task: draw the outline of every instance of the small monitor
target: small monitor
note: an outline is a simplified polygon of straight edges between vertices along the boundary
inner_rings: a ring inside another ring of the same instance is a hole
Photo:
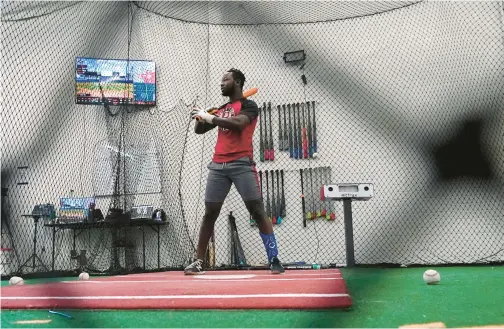
[[[86,218],[88,213],[89,206],[91,203],[95,203],[95,199],[91,197],[77,198],[79,197],[60,197],[59,217],[66,218]]]
[[[154,61],[142,60],[112,59],[106,59],[82,57],[77,57],[75,67],[75,95],[77,104],[96,105],[104,104],[117,105],[156,105],[156,69]]]
[[[151,218],[154,208],[153,206],[149,205],[145,205],[141,206],[134,206],[132,207],[131,216],[132,219],[147,218]]]

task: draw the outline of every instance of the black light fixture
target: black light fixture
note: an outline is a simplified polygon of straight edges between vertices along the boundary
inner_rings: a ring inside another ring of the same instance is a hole
[[[305,50],[299,50],[297,51],[284,53],[284,57],[283,58],[286,64],[287,63],[294,63],[298,62],[303,61],[306,59],[306,55],[304,51]]]

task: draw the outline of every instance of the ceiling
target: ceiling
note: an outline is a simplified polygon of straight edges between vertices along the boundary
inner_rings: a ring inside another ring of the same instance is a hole
[[[138,1],[134,2],[136,6],[163,16],[185,21],[208,24],[225,25],[231,24],[235,25],[256,24],[289,24],[331,21],[377,14],[415,4],[422,1],[364,1],[357,1]]]
[[[421,1],[365,1],[361,0],[351,1],[296,1],[274,0],[272,1],[136,1],[132,2],[134,6],[162,16],[179,20],[196,23],[222,25],[291,24],[330,21],[373,15],[413,5]],[[0,4],[2,16],[2,21],[21,20],[48,15],[54,12],[82,3],[82,1],[10,1],[2,0]],[[129,2],[121,1],[126,7]]]

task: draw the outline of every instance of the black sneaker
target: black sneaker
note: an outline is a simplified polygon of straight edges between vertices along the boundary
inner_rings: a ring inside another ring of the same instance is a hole
[[[284,273],[285,271],[284,267],[281,264],[278,258],[277,257],[273,257],[272,261],[270,263],[270,270],[271,270],[273,274],[277,274]]]
[[[184,270],[184,274],[187,275],[197,275],[206,273],[203,270],[203,260],[198,259],[192,263],[185,268]]]

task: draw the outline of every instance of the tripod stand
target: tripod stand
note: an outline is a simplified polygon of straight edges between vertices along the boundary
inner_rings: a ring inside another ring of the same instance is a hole
[[[48,273],[49,271],[48,269],[37,254],[36,250],[37,244],[37,234],[38,222],[41,216],[39,215],[21,215],[24,217],[32,217],[34,220],[34,236],[33,243],[34,241],[33,249],[33,253],[20,267],[17,272],[22,274],[22,269],[25,267],[29,267],[33,269],[33,271],[38,267],[43,267]],[[36,265],[36,261],[37,261],[42,265],[36,266]],[[27,265],[31,260],[32,262],[32,266]]]

